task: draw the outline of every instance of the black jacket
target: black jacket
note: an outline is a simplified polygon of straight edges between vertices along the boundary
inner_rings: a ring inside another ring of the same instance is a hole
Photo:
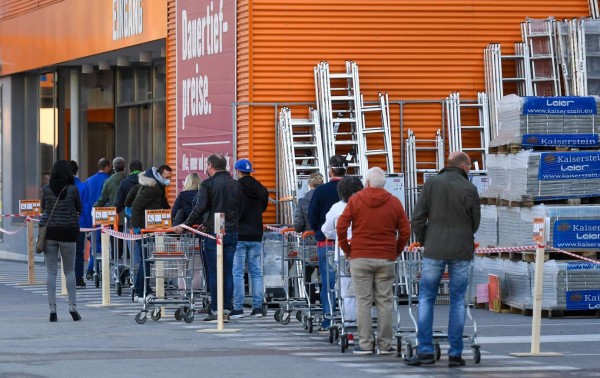
[[[139,173],[139,188],[132,203],[132,207],[131,228],[145,228],[145,210],[150,210],[169,209],[170,207],[166,198],[165,191],[165,186],[158,182],[154,177],[152,170],[150,169],[144,173]]]
[[[139,183],[139,179],[138,174],[130,174],[120,183],[117,191],[117,195],[115,205],[119,214],[124,210],[125,206],[125,201],[129,192],[133,187]]]
[[[263,233],[263,224],[262,213],[266,210],[268,203],[268,191],[261,183],[251,176],[244,176],[238,180],[242,192],[241,200],[238,241],[261,241]]]
[[[40,227],[48,225],[46,239],[50,240],[66,242],[75,242],[79,232],[79,216],[82,210],[82,204],[79,192],[75,185],[68,185],[61,195],[50,221],[47,221],[57,200],[57,196],[60,192],[60,190],[55,194],[48,184],[43,189],[41,204],[43,212],[39,224]]]
[[[225,231],[237,232],[239,229],[239,217],[241,192],[239,183],[232,178],[229,172],[225,171],[219,171],[212,176],[201,183],[192,212],[184,224],[190,227],[195,224],[203,224],[207,232],[214,233],[214,213],[225,213]],[[202,220],[206,217],[205,221]]]
[[[177,197],[172,209],[172,225],[175,226],[181,223],[187,219],[191,213],[193,209],[194,205],[194,200],[199,190],[184,190],[186,191],[181,191]],[[181,222],[175,220],[182,216]],[[180,210],[182,211],[182,215],[177,215]]]

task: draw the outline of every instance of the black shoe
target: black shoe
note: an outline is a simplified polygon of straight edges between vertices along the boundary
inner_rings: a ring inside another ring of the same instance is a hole
[[[235,319],[236,318],[244,318],[244,314],[243,309],[239,309],[241,310],[232,310],[230,314],[230,317]]]
[[[260,308],[254,308],[252,311],[250,316],[257,318],[259,318],[263,317],[262,309]]]
[[[73,319],[73,321],[77,321],[81,320],[81,316],[80,315],[76,309],[72,309],[74,310],[70,310],[69,312],[71,315]]]
[[[76,288],[86,288],[86,284],[84,280],[81,278],[76,281]]]
[[[465,366],[466,363],[464,359],[461,358],[461,356],[449,356],[449,361],[448,366],[451,368],[456,367]]]
[[[49,321],[52,322],[57,322],[57,313],[55,312],[51,312],[49,317]]]
[[[407,365],[412,366],[419,366],[423,364],[433,364],[435,363],[435,359],[433,354],[420,354],[416,353],[416,354],[411,357],[412,358],[404,359],[404,363]]]
[[[89,281],[93,280],[93,276],[94,272],[92,271],[87,271],[86,275],[86,279]]]

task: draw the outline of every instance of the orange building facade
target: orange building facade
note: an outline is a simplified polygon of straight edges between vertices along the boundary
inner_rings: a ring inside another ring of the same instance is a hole
[[[169,195],[171,202],[188,171],[197,171],[205,177],[202,161],[215,143],[224,143],[213,150],[227,153],[231,163],[238,158],[249,158],[254,164],[257,178],[276,195],[276,121],[279,108],[289,106],[296,118],[306,118],[308,104],[315,101],[313,69],[319,61],[328,61],[333,71],[343,70],[345,60],[353,60],[359,65],[361,90],[367,101],[375,99],[379,91],[390,94],[394,165],[402,168],[402,144],[409,128],[420,138],[431,139],[443,125],[443,100],[452,92],[460,92],[461,99],[475,99],[477,92],[485,91],[483,52],[488,43],[500,43],[508,53],[521,38],[519,25],[526,17],[563,19],[589,16],[587,0],[561,2],[506,0],[364,1],[344,0],[310,1],[236,0],[41,0],[4,0],[0,6],[0,73],[2,213],[16,213],[19,200],[38,196],[40,176],[57,157],[79,160],[82,179],[94,173],[98,158],[120,156],[142,160],[145,166],[166,163],[177,169],[177,185],[170,188]],[[211,60],[218,50],[184,59],[181,42],[185,34],[198,43],[225,44],[218,64]],[[24,240],[15,243],[5,238],[3,250],[17,251]],[[197,134],[193,127],[213,128],[215,135]],[[184,86],[189,96],[190,111],[184,114]],[[265,221],[275,222],[275,210],[270,205]],[[220,113],[217,121],[209,119],[207,101],[211,106],[211,114]],[[202,101],[202,108],[191,108]],[[187,34],[182,25],[190,25]]]

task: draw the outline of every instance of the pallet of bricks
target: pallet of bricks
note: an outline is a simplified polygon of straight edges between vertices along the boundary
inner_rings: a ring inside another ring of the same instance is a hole
[[[546,224],[547,246],[596,260],[600,251],[600,146],[598,137],[600,97],[521,97],[511,95],[503,97],[498,106],[499,126],[498,134],[491,142],[487,165],[490,185],[482,195],[481,224],[475,239],[482,246],[511,247],[532,247],[524,250],[486,255],[476,259],[476,282],[480,284],[488,282],[488,274],[497,275],[500,280],[500,289],[503,305],[523,313],[529,313],[533,305],[533,288],[535,244],[532,240],[533,218],[544,218]],[[549,249],[545,256],[543,311],[548,316],[572,311],[587,310],[595,314],[600,314],[600,265],[576,260],[572,257]]]

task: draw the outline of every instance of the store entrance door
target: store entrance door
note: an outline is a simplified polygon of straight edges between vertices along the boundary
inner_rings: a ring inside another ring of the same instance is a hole
[[[100,158],[104,157],[112,161],[115,153],[115,139],[114,124],[107,122],[88,122],[87,141],[87,157],[89,177],[98,171],[97,164]]]

